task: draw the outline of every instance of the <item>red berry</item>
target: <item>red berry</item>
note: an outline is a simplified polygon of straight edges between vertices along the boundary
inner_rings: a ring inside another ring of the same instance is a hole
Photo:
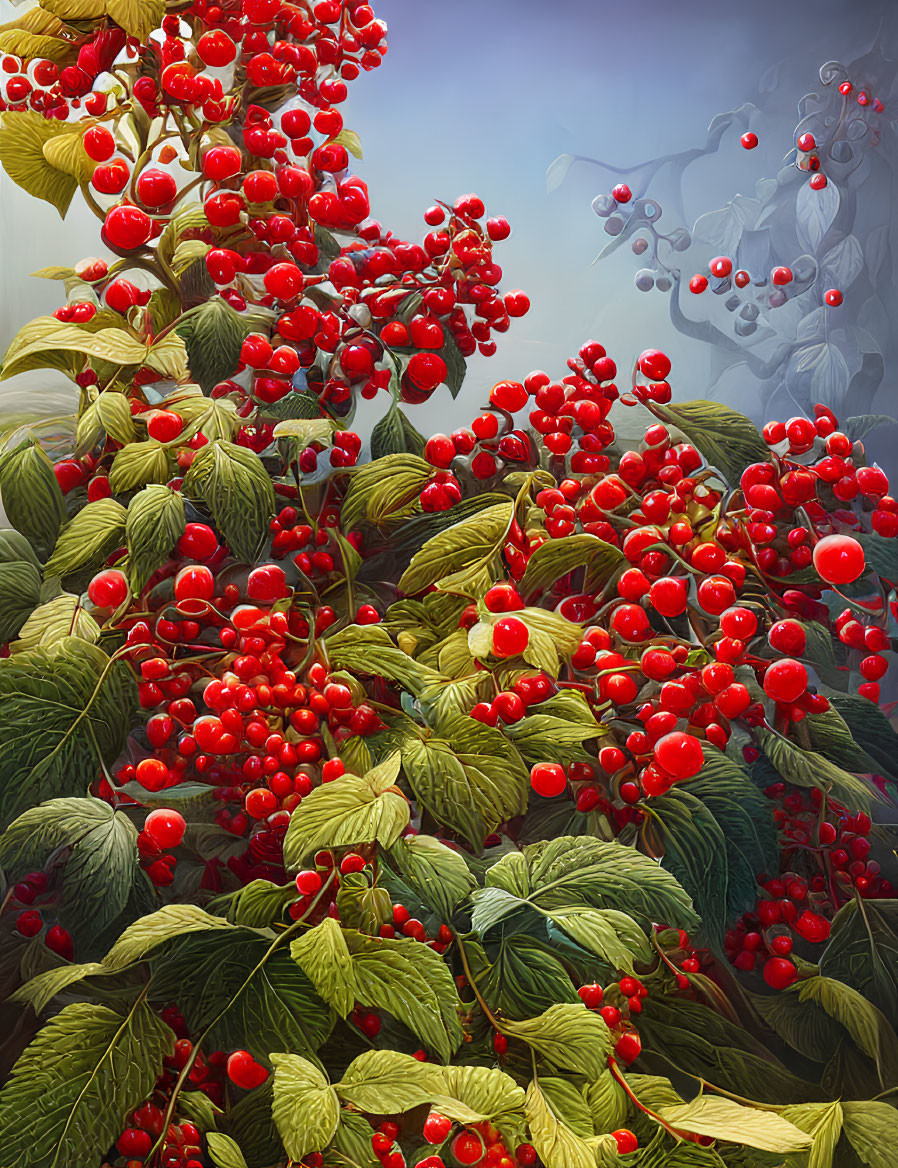
[[[784,703],[794,702],[806,692],[808,683],[807,672],[803,664],[791,658],[784,658],[769,665],[764,675],[763,688],[766,695],[777,702]]]
[[[456,1135],[451,1144],[451,1153],[459,1164],[467,1166],[479,1163],[483,1158],[485,1154],[484,1144],[480,1136],[470,1131],[465,1130]]]
[[[652,381],[662,381],[666,380],[671,369],[671,363],[667,355],[658,350],[649,349],[640,354],[638,361],[638,367],[643,376]]]
[[[794,964],[788,959],[781,957],[773,957],[766,962],[763,969],[763,978],[772,989],[785,990],[797,980],[798,972]]]
[[[758,138],[756,134],[752,132],[747,132],[741,136],[740,142],[744,149],[751,150],[757,147],[758,143]]]
[[[250,1053],[244,1050],[239,1050],[232,1053],[227,1060],[226,1069],[228,1077],[237,1086],[243,1089],[249,1090],[259,1086],[267,1080],[269,1076],[268,1070],[256,1062]]]
[[[567,776],[563,767],[555,763],[538,763],[533,766],[530,777],[531,785],[534,791],[541,796],[549,798],[559,795],[567,788]]]
[[[121,1155],[140,1159],[146,1158],[151,1149],[154,1141],[152,1136],[147,1132],[138,1128],[129,1128],[122,1133],[116,1142],[116,1148]]]
[[[122,204],[113,208],[107,213],[104,225],[104,234],[112,246],[124,250],[133,250],[148,242],[151,237],[153,226],[152,221],[147,214],[138,208],[127,204]]]
[[[529,632],[526,625],[518,619],[513,617],[508,617],[497,621],[492,630],[492,653],[498,657],[509,657],[521,654],[527,648],[529,641]]]
[[[634,1133],[628,1129],[617,1129],[611,1133],[616,1143],[619,1154],[625,1155],[637,1150],[639,1146],[638,1140]]]
[[[179,846],[183,839],[186,825],[183,817],[177,810],[159,808],[150,812],[144,824],[144,830],[160,848],[165,849]]]
[[[690,778],[698,773],[705,761],[700,741],[691,735],[680,731],[674,731],[660,738],[655,745],[655,760],[661,768],[676,779]]]
[[[321,875],[315,870],[303,870],[298,873],[296,877],[296,885],[299,892],[305,896],[313,896],[321,889],[323,882]]]
[[[117,607],[125,601],[129,594],[129,588],[127,579],[123,573],[116,569],[107,569],[94,576],[88,586],[88,596],[92,603],[100,607]]]
[[[452,1128],[452,1121],[447,1117],[437,1112],[430,1112],[423,1125],[423,1135],[429,1144],[440,1144],[445,1140]]]
[[[814,545],[813,558],[814,567],[823,580],[831,584],[845,584],[855,581],[865,570],[865,556],[864,549],[858,541],[850,536],[841,534],[834,534],[823,537]]]

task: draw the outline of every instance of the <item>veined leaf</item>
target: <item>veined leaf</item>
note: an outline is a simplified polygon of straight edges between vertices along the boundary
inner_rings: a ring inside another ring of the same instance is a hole
[[[110,972],[101,964],[94,962],[80,964],[67,963],[61,966],[41,973],[33,977],[10,996],[10,1001],[31,1005],[36,1014],[40,1014],[53,998],[71,985],[89,976],[100,975]]]
[[[646,935],[633,919],[626,914],[613,909],[602,910],[578,906],[569,908],[557,908],[546,914],[549,918],[583,948],[595,954],[613,968],[632,974],[634,960],[647,964],[652,963],[653,951]]]
[[[29,110],[19,112],[5,111],[0,132],[0,161],[10,178],[28,193],[53,204],[63,219],[79,183],[72,176],[56,168],[44,157],[43,146],[55,137],[72,134],[72,127],[55,119],[46,119],[38,112]]]
[[[390,848],[387,861],[410,887],[443,919],[449,919],[475,886],[476,881],[461,854],[434,837],[424,834],[402,837]]]
[[[41,587],[41,573],[35,564],[24,560],[16,560],[7,562],[0,562],[0,644],[5,644],[14,639],[27,620],[29,615],[39,602]]]
[[[536,1082],[532,1082],[526,1091],[525,1110],[532,1143],[546,1168],[597,1168],[596,1156],[590,1144],[570,1130],[557,1116]]]
[[[41,867],[52,852],[61,847],[70,849],[62,867],[59,913],[63,925],[82,941],[99,933],[123,912],[137,874],[137,831],[123,813],[114,811],[106,802],[92,798],[52,799],[26,811],[11,823],[0,838],[0,866],[9,873],[21,876],[35,867]]]
[[[413,454],[404,453],[387,455],[363,466],[352,474],[341,512],[345,530],[350,530],[364,521],[374,526],[384,526],[410,515],[419,508],[418,498],[422,489],[433,476],[434,468],[422,458]]]
[[[410,736],[403,739],[401,745],[403,770],[418,801],[440,821],[460,832],[476,848],[480,848],[485,838],[502,823],[525,811],[529,776],[518,754],[505,743],[500,732],[463,715],[450,715],[440,723],[445,737],[434,735],[426,739]]]
[[[677,1129],[759,1149],[783,1154],[803,1150],[810,1147],[813,1141],[805,1132],[773,1112],[743,1106],[728,1099],[711,1095],[701,1095],[688,1104],[664,1108],[661,1113],[663,1118]]]
[[[64,499],[49,459],[42,449],[30,441],[0,456],[0,496],[9,523],[25,537],[43,560],[50,553],[66,514]]]
[[[838,798],[854,810],[866,810],[870,808],[871,796],[870,791],[863,780],[837,766],[821,755],[813,751],[806,751],[782,736],[769,731],[761,730],[758,734],[764,752],[772,765],[786,781],[798,786],[832,792]]]
[[[0,1161],[4,1168],[95,1168],[99,1149],[107,1149],[123,1130],[128,1113],[151,1095],[164,1058],[173,1052],[173,1033],[141,999],[124,1015],[100,1005],[81,1003],[69,1005],[41,1029],[17,1062],[0,1098]]]
[[[160,484],[151,484],[135,495],[130,502],[125,523],[125,533],[128,550],[128,572],[132,590],[138,595],[156,570],[166,561],[187,526],[183,498],[180,493]]]
[[[437,1101],[437,1109],[462,1123],[492,1122],[501,1128],[503,1119],[514,1116],[524,1110],[525,1091],[509,1075],[496,1068],[451,1065],[440,1068],[442,1098]]]
[[[259,457],[253,451],[224,440],[211,441],[199,450],[184,480],[183,488],[186,495],[201,498],[208,506],[231,551],[235,556],[248,562],[255,561],[268,537],[269,523],[275,511],[275,499],[271,480]]]
[[[884,1015],[858,991],[843,983],[824,976],[816,976],[801,981],[797,986],[799,1001],[814,1001],[840,1023],[863,1052],[876,1063],[882,1089],[898,1081],[898,1039]]]
[[[832,1168],[834,1152],[842,1131],[843,1115],[842,1107],[839,1101],[831,1103],[811,1103],[785,1107],[781,1113],[782,1118],[791,1123],[813,1138],[814,1142],[807,1163],[807,1168]]]
[[[215,384],[231,376],[238,361],[242,342],[260,323],[250,315],[237,313],[222,297],[214,296],[204,301],[191,310],[177,326],[177,334],[186,342],[187,360],[191,379],[199,384],[206,393],[210,393]],[[205,223],[205,215],[201,206],[194,209]]]
[[[514,503],[510,500],[485,509],[429,539],[415,555],[399,582],[399,589],[408,594],[416,594],[437,583],[445,590],[457,590],[473,595],[489,586],[513,515]]]
[[[826,978],[833,978],[853,988],[874,1004],[888,1019],[893,1027],[898,1026],[898,900],[867,901],[853,900],[842,907],[834,917],[829,942],[820,961],[820,971]]]
[[[399,768],[399,754],[394,754],[389,761],[389,769],[378,773],[378,767],[363,777],[347,774],[328,784],[317,788],[304,798],[293,813],[284,842],[284,860],[288,867],[295,869],[301,866],[306,857],[323,848],[359,845],[376,841],[387,849],[394,844],[409,821],[409,807],[407,801],[394,785]]]
[[[110,554],[123,542],[127,511],[111,497],[87,503],[72,519],[60,535],[45,568],[45,577],[64,576],[89,568],[99,568]]]
[[[0,818],[5,824],[20,811],[51,795],[84,794],[96,776],[99,759],[112,766],[122,749],[136,699],[136,688],[124,663],[113,662],[95,645],[70,637],[49,650],[37,649],[22,652],[0,663],[0,702],[4,715],[0,722]]]
[[[207,1143],[209,1154],[216,1168],[247,1168],[247,1163],[239,1144],[229,1136],[223,1133],[214,1131],[207,1134]]]
[[[451,971],[439,955],[409,938],[374,938],[349,930],[343,931],[352,959],[358,1001],[364,1005],[386,1010],[418,1036],[426,1048],[447,1062],[461,1041],[462,1033],[458,1017],[458,997]]]
[[[357,1057],[349,1066],[340,1082],[335,1085],[335,1091],[343,1101],[364,1112],[376,1114],[392,1114],[407,1111],[422,1104],[431,1102],[444,1088],[443,1069],[432,1064],[422,1062],[410,1055],[392,1050],[370,1050]]]
[[[519,852],[508,853],[487,871],[485,881],[487,888],[501,888],[523,902],[550,913],[557,908],[565,909],[578,905],[600,909],[616,909],[644,922],[664,922],[676,927],[692,930],[698,922],[688,896],[676,879],[656,862],[636,851],[615,842],[607,842],[588,837],[561,837],[527,846]],[[475,903],[481,894],[474,893]]]
[[[321,1151],[333,1137],[339,1122],[340,1103],[335,1090],[317,1067],[299,1055],[274,1053],[270,1057],[274,1069],[272,1114],[288,1157],[298,1162],[311,1153]]]
[[[587,533],[579,533],[556,539],[547,540],[537,548],[528,561],[526,571],[518,587],[523,596],[544,595],[557,580],[581,567],[588,567],[586,589],[592,591],[602,587],[625,562],[624,556],[616,546]]]
[[[557,1003],[537,1018],[517,1022],[505,1021],[502,1028],[509,1036],[525,1042],[557,1068],[569,1070],[596,1079],[606,1070],[608,1057],[613,1053],[614,1041],[608,1027],[600,1015],[589,1010],[581,1003]]]
[[[329,917],[291,943],[291,956],[301,967],[315,988],[316,992],[345,1018],[352,1011],[356,996],[356,984],[351,955],[341,927],[336,921]]]
[[[886,1103],[877,1101],[853,1102],[846,1101],[842,1105],[844,1133],[852,1147],[867,1168],[892,1168],[895,1148],[898,1144],[898,1110]]]
[[[189,933],[213,930],[230,930],[233,926],[222,918],[209,914],[197,906],[189,904],[170,904],[136,921],[123,932],[103,960],[104,966],[113,971],[118,971],[144,959],[158,946],[167,941],[178,939]]]
[[[119,494],[148,483],[162,483],[170,477],[171,455],[165,446],[152,438],[128,444],[116,453],[109,475],[109,485],[114,494]]]

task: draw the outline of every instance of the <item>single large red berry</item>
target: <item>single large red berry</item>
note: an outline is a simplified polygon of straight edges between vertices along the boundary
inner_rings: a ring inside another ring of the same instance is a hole
[[[117,569],[106,569],[94,576],[88,586],[88,596],[92,603],[100,607],[116,607],[123,603],[130,593],[126,575]]]
[[[145,206],[152,208],[161,207],[173,201],[177,193],[177,184],[174,178],[169,172],[156,168],[148,168],[140,173],[136,185],[136,190],[140,200]]]
[[[774,623],[768,631],[768,640],[772,648],[792,656],[800,656],[804,653],[806,646],[806,633],[801,623],[796,620],[789,618]]]
[[[235,1085],[244,1089],[249,1090],[261,1085],[268,1079],[269,1073],[267,1069],[256,1062],[250,1053],[244,1050],[239,1050],[232,1053],[228,1059],[226,1066],[228,1076]]]
[[[183,534],[178,541],[178,549],[181,554],[187,557],[200,560],[209,558],[218,550],[219,544],[216,535],[208,525],[200,523],[188,523]]]
[[[865,555],[863,547],[856,539],[844,534],[833,534],[822,538],[814,545],[813,554],[814,567],[823,580],[832,584],[845,584],[856,580],[865,570]]]
[[[763,969],[763,978],[772,989],[785,990],[797,980],[798,972],[792,961],[782,957],[773,957],[766,962]]]
[[[643,376],[652,381],[662,381],[666,379],[671,369],[671,363],[667,355],[658,350],[650,349],[642,352],[638,359],[638,367]]]
[[[180,603],[187,602],[209,601],[214,594],[215,582],[210,568],[200,565],[184,567],[175,577],[174,588],[175,599]]]
[[[124,250],[133,250],[148,242],[152,234],[153,224],[149,216],[137,207],[125,203],[113,208],[107,213],[104,225],[104,234],[112,246]]]
[[[567,785],[567,776],[563,767],[556,763],[539,763],[532,766],[530,778],[533,790],[538,794],[544,797],[554,797],[562,793]]]
[[[250,573],[247,583],[247,595],[250,600],[267,603],[271,603],[287,595],[286,575],[283,569],[275,564],[267,564],[256,568]]]
[[[696,775],[703,765],[704,759],[701,743],[698,739],[682,731],[673,731],[659,739],[655,746],[655,760],[663,770],[676,779],[686,779]]]
[[[782,703],[793,703],[806,692],[808,682],[806,669],[802,663],[792,658],[784,658],[768,666],[763,681],[763,688],[766,695],[775,701]]]
[[[477,1164],[484,1158],[485,1152],[484,1144],[480,1136],[473,1132],[465,1130],[459,1133],[453,1140],[451,1144],[451,1153],[459,1164],[466,1166]]]
[[[152,1137],[149,1133],[138,1128],[130,1128],[123,1131],[116,1142],[116,1147],[119,1153],[125,1157],[141,1159],[145,1158],[150,1151],[154,1142]]]
[[[429,1144],[440,1144],[445,1140],[452,1128],[452,1121],[447,1117],[437,1112],[430,1112],[423,1125],[423,1135]]]
[[[179,846],[183,840],[186,824],[182,815],[177,810],[162,808],[158,808],[150,812],[144,824],[144,831],[163,849]]]
[[[512,617],[508,617],[498,620],[492,629],[492,653],[498,657],[509,657],[522,654],[529,644],[529,631],[526,625],[519,619]]]
[[[617,1129],[611,1133],[616,1143],[619,1154],[625,1155],[637,1150],[639,1146],[638,1140],[634,1133],[628,1129]]]

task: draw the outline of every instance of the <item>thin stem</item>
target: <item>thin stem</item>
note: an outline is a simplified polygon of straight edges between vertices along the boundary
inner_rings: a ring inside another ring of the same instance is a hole
[[[609,1056],[608,1061],[608,1068],[612,1076],[639,1110],[654,1120],[678,1142],[682,1142],[683,1134],[670,1125],[659,1115],[643,1104],[634,1093],[614,1058]]]
[[[461,937],[456,932],[455,937],[466,978],[480,1006],[488,1020],[496,1031],[501,1031],[502,1027],[500,1022],[488,1007],[479,990],[473,977]]]

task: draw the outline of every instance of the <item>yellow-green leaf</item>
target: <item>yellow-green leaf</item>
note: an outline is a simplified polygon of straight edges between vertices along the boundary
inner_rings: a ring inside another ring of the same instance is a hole
[[[588,1010],[584,1004],[556,1003],[538,1017],[517,1022],[506,1021],[503,1026],[505,1033],[526,1043],[556,1067],[577,1072],[589,1078],[598,1078],[606,1068],[608,1058],[613,1052],[613,1041],[608,1027],[601,1016]]]
[[[392,1114],[406,1111],[433,1100],[443,1088],[442,1068],[417,1060],[411,1055],[391,1050],[370,1050],[353,1060],[335,1089],[342,1100],[364,1112],[376,1114]]]
[[[322,922],[291,943],[291,955],[312,983],[317,993],[344,1018],[352,1011],[356,995],[356,988],[351,959],[341,927],[333,918],[326,917]]]
[[[321,1151],[333,1137],[338,1125],[340,1106],[336,1092],[322,1073],[315,1065],[298,1055],[289,1053],[273,1053],[270,1057],[274,1067],[272,1115],[289,1159],[300,1161],[308,1154]]]
[[[660,1113],[666,1122],[679,1130],[781,1154],[801,1151],[812,1146],[812,1137],[776,1113],[745,1106],[719,1096],[701,1095],[689,1103],[677,1106],[663,1108]]]
[[[97,164],[87,153],[80,133],[69,133],[55,136],[44,142],[42,150],[44,157],[55,169],[69,176],[80,184],[89,182]]]
[[[53,547],[66,513],[64,499],[49,459],[41,447],[31,441],[0,456],[0,498],[9,523],[29,541],[42,558],[47,556]]]
[[[160,484],[150,484],[133,497],[128,507],[125,532],[128,549],[128,574],[133,592],[139,593],[156,570],[166,561],[186,527],[186,518],[183,499],[180,493]]]
[[[30,194],[53,204],[64,218],[79,183],[72,176],[58,169],[46,159],[43,150],[45,144],[55,138],[72,134],[72,126],[55,119],[47,119],[35,111],[5,112],[0,117],[0,162],[12,180]]]
[[[152,439],[132,443],[119,450],[115,456],[109,475],[109,483],[113,493],[118,494],[148,483],[163,483],[170,477],[170,454],[164,445]]]

